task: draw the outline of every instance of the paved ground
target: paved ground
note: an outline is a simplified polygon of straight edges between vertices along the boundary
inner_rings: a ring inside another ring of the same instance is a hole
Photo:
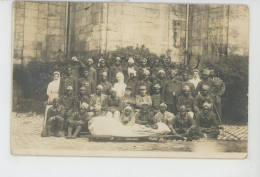
[[[192,142],[187,142],[181,141],[171,140],[164,142],[88,142],[87,138],[70,139],[51,137],[42,138],[40,135],[43,125],[43,116],[32,113],[21,114],[17,113],[12,113],[11,132],[11,143],[12,149],[45,149],[68,150],[93,150],[126,151],[145,151],[188,152],[206,151],[215,152],[247,152],[247,126],[231,126],[225,125],[223,130],[219,136],[218,140],[214,140],[206,141],[204,140]]]

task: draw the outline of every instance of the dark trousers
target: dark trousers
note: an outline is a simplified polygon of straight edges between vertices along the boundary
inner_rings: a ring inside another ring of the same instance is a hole
[[[176,104],[165,104],[167,105],[167,109],[165,109],[169,112],[173,113],[175,116],[177,112]]]

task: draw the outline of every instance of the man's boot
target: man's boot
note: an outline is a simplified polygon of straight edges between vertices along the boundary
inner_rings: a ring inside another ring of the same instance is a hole
[[[77,126],[73,136],[70,138],[75,139],[76,139],[78,135],[81,130],[81,126]]]

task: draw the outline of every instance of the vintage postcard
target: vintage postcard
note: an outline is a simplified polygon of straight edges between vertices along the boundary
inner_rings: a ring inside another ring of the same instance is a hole
[[[249,8],[244,5],[198,4],[182,4],[93,2],[15,1],[13,5],[12,38],[12,62],[13,66],[11,132],[11,154],[16,155],[88,156],[135,157],[216,158],[247,158],[248,140],[248,90],[249,36]]]

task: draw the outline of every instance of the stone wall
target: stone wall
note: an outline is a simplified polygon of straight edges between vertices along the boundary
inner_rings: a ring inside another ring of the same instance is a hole
[[[14,63],[18,63],[25,59],[25,61],[29,61],[31,59],[44,59],[63,58],[65,50],[66,22],[65,18],[66,12],[66,3],[58,2],[27,2],[17,1],[13,3],[13,14],[14,18],[13,25],[13,53]]]

